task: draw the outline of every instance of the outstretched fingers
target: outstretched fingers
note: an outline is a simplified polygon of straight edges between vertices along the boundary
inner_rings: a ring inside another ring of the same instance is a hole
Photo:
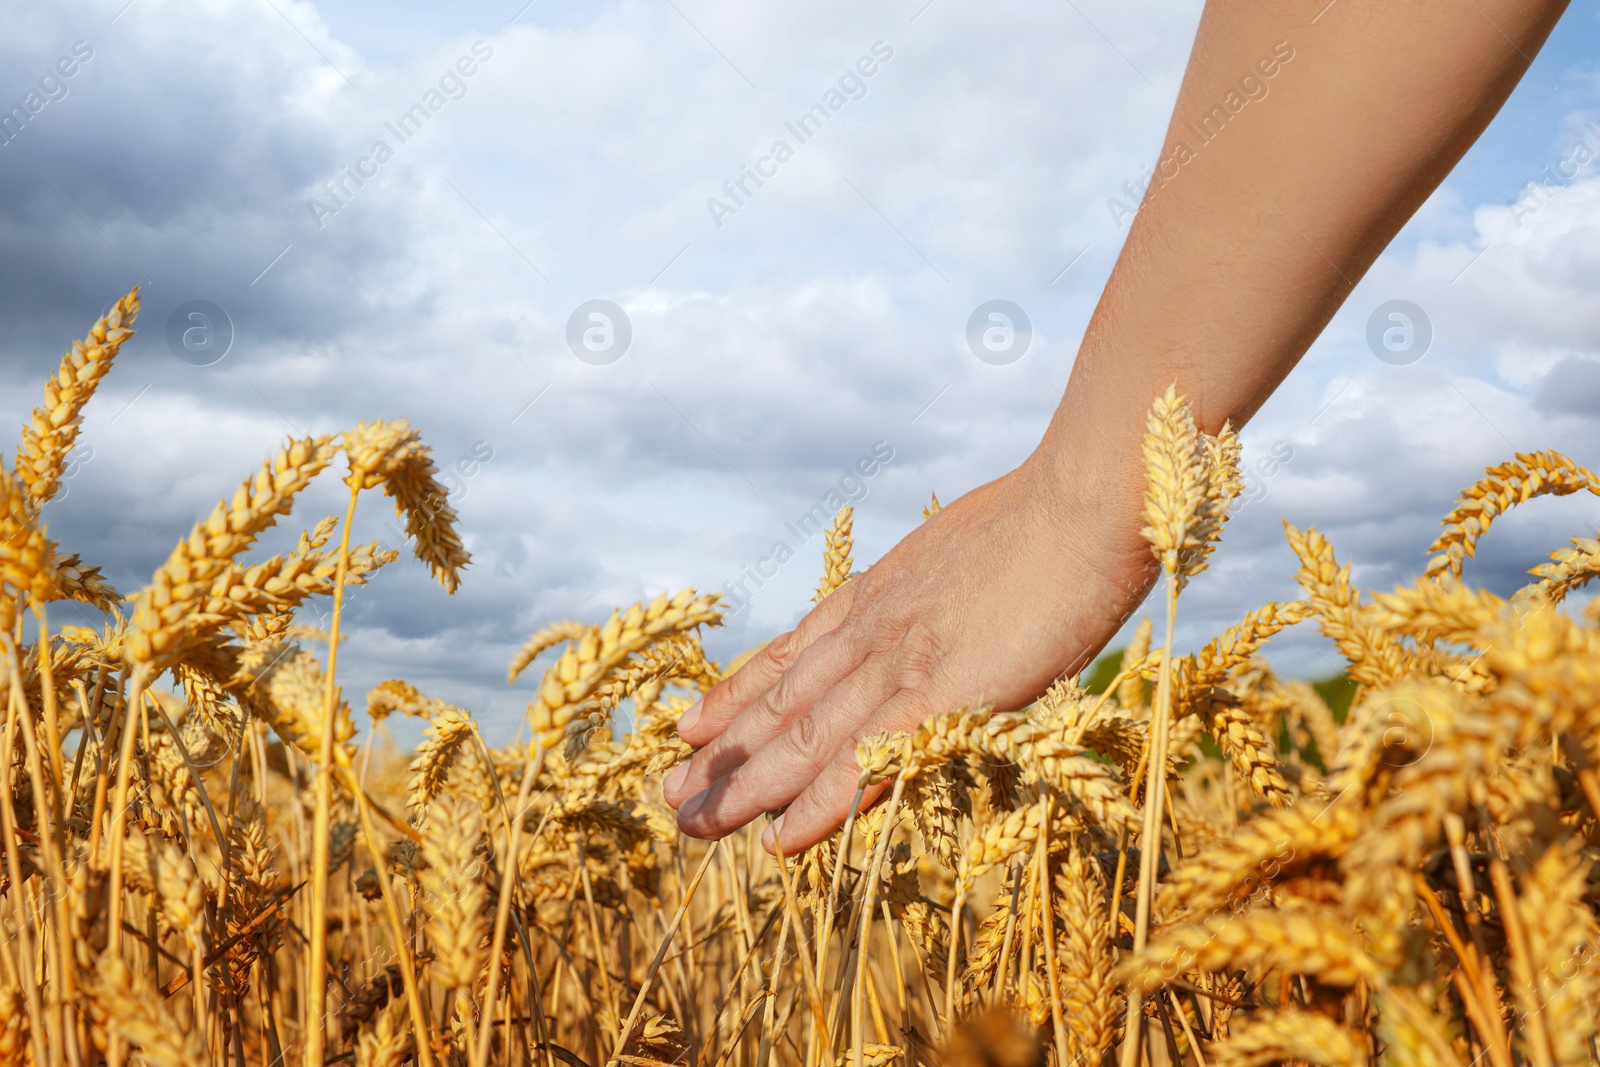
[[[809,715],[859,663],[849,641],[831,632],[814,641],[770,687],[749,703],[686,763],[669,774],[663,784],[665,798],[674,808],[732,772],[803,719],[807,722],[803,729],[811,729]]]
[[[844,620],[854,596],[853,583],[847,583],[806,615],[794,629],[775,638],[730,676],[711,688],[702,699],[686,711],[678,725],[679,736],[691,745],[704,746],[716,739],[736,717],[777,683],[815,641],[834,630]]]
[[[885,694],[869,669],[847,670],[847,676],[817,699],[807,703],[779,729],[753,742],[743,736],[744,719],[695,758],[681,788],[686,797],[679,802],[678,825],[685,834],[713,839],[734,831],[764,813],[788,805],[823,774],[841,751],[851,754],[858,729]],[[813,647],[816,654],[839,643],[830,638]],[[755,717],[764,705],[759,705],[748,714]],[[779,690],[789,685],[787,676]]]
[[[792,855],[826,838],[848,818],[860,778],[860,769],[855,760],[855,744],[840,746],[830,765],[801,791],[788,808],[765,832],[761,843],[770,852],[775,852],[774,839],[781,843],[784,855]],[[858,731],[864,736],[886,729],[905,729],[924,720],[931,712],[932,706],[924,695],[908,691],[900,691],[877,707],[873,714],[874,725]],[[882,781],[866,786],[859,810],[864,812],[888,787],[890,782]]]
[[[825,769],[764,832],[761,845],[770,853],[776,854],[781,843],[783,856],[792,856],[825,839],[848,820],[860,780],[860,770],[854,758],[854,746],[842,746]],[[890,784],[881,780],[864,788],[857,813],[866,811]]]

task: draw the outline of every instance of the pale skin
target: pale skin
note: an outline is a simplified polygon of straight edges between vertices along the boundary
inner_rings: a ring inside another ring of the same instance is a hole
[[[1038,447],[1020,467],[959,498],[832,595],[684,714],[678,733],[699,751],[664,782],[684,833],[716,839],[787,805],[762,840],[790,855],[824,838],[846,820],[856,793],[855,742],[878,731],[911,730],[931,715],[968,705],[1024,707],[1059,677],[1080,670],[1115,634],[1155,580],[1154,561],[1140,536],[1143,481],[1140,445],[1150,401],[1173,381],[1191,401],[1203,429],[1243,425],[1288,374],[1369,266],[1482,132],[1526,70],[1567,4],[1562,0],[1338,0],[1208,0],[1172,117],[1157,174],[1085,333],[1064,397]],[[1269,93],[1228,117],[1222,132],[1204,145],[1191,128],[1248,76],[1264,81]],[[1286,45],[1294,54],[1267,80],[1259,64]],[[1180,141],[1193,156],[1177,165]]]

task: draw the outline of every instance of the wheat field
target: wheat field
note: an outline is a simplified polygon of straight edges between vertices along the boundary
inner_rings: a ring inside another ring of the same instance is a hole
[[[913,732],[862,739],[860,786],[885,783],[887,793],[819,847],[776,860],[758,846],[759,825],[712,845],[679,837],[659,780],[690,752],[673,727],[690,702],[731,670],[705,658],[699,634],[721,622],[717,597],[686,590],[588,622],[559,623],[529,637],[508,670],[532,694],[524,743],[488,748],[471,713],[393,679],[366,693],[365,718],[342,695],[336,673],[344,591],[396,562],[396,553],[349,542],[356,506],[380,488],[403,519],[416,557],[450,593],[468,559],[428,449],[406,422],[365,422],[340,435],[290,440],[182,538],[146,587],[127,599],[47,536],[42,520],[79,432],[82,411],[134,328],[135,290],[67,352],[0,480],[5,520],[0,629],[8,781],[0,793],[0,1065],[556,1067],[957,1064],[1245,1067],[1279,1062],[1337,1067],[1565,1067],[1598,1062],[1600,870],[1600,616],[1563,610],[1561,599],[1600,573],[1600,541],[1573,539],[1509,601],[1463,583],[1461,568],[1497,515],[1536,496],[1600,492],[1600,477],[1557,453],[1518,454],[1462,493],[1416,581],[1387,593],[1360,593],[1322,535],[1287,526],[1303,599],[1263,605],[1191,656],[1168,654],[1183,586],[1205,566],[1240,487],[1238,437],[1204,435],[1175,390],[1154,400],[1145,444],[1147,540],[1161,567],[1162,641],[1146,622],[1094,692],[1066,677],[1023,711],[953,708]],[[1295,623],[1318,627],[1342,652],[1355,693],[1346,715],[1308,683],[1279,679],[1259,654],[1268,640]],[[251,562],[246,554],[326,467],[350,488],[348,513],[309,523],[291,552]],[[828,532],[818,600],[851,578],[851,512]],[[422,742],[406,757],[373,742],[394,713],[425,720]],[[50,624],[66,598],[101,610],[103,630]],[[311,597],[332,600],[326,632],[295,622]]]

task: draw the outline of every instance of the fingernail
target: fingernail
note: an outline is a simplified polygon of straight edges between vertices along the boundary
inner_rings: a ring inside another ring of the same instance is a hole
[[[685,763],[680,765],[669,773],[663,783],[664,792],[669,799],[684,785],[689,773],[689,765]]]
[[[766,830],[761,839],[763,847],[770,853],[776,855],[776,847],[779,834],[786,816],[781,814]]]
[[[702,712],[703,701],[697,701],[683,714],[678,724],[678,729],[680,733],[685,730],[692,730],[700,717]]]
[[[678,814],[680,820],[692,819],[704,805],[708,797],[709,790],[704,790],[692,796],[679,807]]]

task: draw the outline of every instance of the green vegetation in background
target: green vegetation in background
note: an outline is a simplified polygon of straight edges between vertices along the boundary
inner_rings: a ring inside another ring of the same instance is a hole
[[[1104,693],[1121,668],[1125,650],[1117,649],[1101,655],[1092,665],[1081,683],[1089,693],[1097,695]]]
[[[1342,725],[1346,718],[1358,685],[1342,672],[1336,675],[1311,683],[1330,708],[1336,721]]]
[[[1343,672],[1310,683],[1329,707],[1336,722],[1344,724],[1357,687]],[[1082,684],[1089,693],[1098,695],[1105,692],[1122,667],[1125,649],[1116,649],[1101,655],[1082,677]],[[1209,736],[1202,736],[1199,741],[1201,752],[1213,758],[1221,758],[1221,751]],[[1326,770],[1326,762],[1321,753],[1316,752],[1312,749],[1303,754],[1314,764]],[[1286,729],[1275,741],[1281,749],[1289,743]]]

